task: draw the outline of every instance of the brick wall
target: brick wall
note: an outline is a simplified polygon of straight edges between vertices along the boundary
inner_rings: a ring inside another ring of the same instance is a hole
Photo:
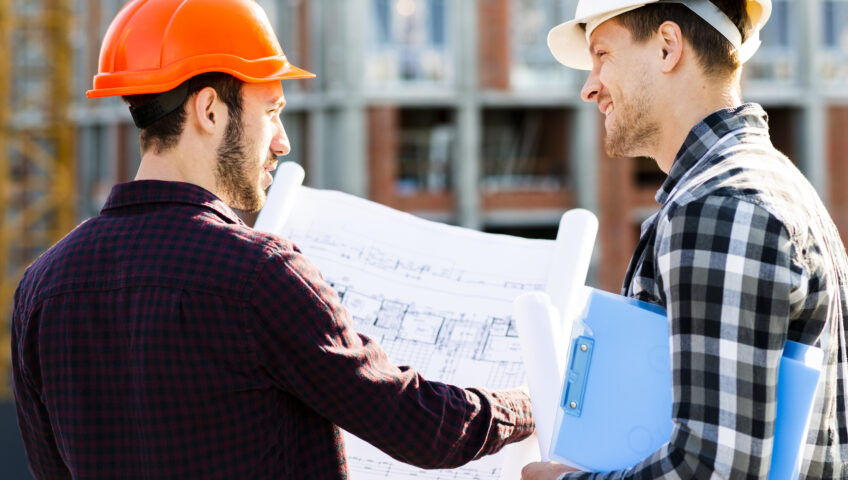
[[[848,107],[831,107],[828,112],[828,163],[829,198],[827,199],[830,212],[840,232],[844,244],[848,239]]]
[[[399,119],[398,108],[393,106],[370,106],[367,113],[368,151],[369,173],[368,178],[369,184],[368,195],[371,200],[381,203],[390,205],[393,203],[397,170],[396,160],[398,152],[398,130]]]
[[[479,86],[484,89],[503,90],[508,90],[510,86],[510,38],[508,34],[510,30],[509,11],[509,0],[480,0],[478,9],[479,73]]]
[[[604,153],[602,135],[598,140],[601,144],[598,157],[599,229],[600,261],[598,265],[597,275],[598,287],[619,294],[628,263],[638,241],[638,233],[634,228],[634,209],[638,207],[636,203],[636,188],[633,180],[634,160],[629,158],[610,158]],[[604,132],[602,124],[599,131]]]

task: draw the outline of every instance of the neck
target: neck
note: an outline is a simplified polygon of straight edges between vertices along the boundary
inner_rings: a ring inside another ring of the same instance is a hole
[[[204,155],[197,153],[202,151],[199,145],[194,148],[181,141],[178,145],[164,152],[157,152],[152,148],[142,154],[142,159],[134,180],[157,180],[189,183],[197,185],[220,197],[215,179],[213,162],[215,158],[214,152],[210,152]],[[209,159],[214,159],[211,163]]]
[[[683,143],[693,127],[703,120],[707,116],[720,109],[736,107],[742,103],[736,82],[729,82],[724,85],[718,85],[711,79],[701,78],[699,82],[677,82],[682,88],[665,96],[667,100],[662,111],[666,112],[660,118],[660,134],[653,157],[657,162],[661,170],[668,173]],[[679,102],[682,97],[690,101],[684,102]]]

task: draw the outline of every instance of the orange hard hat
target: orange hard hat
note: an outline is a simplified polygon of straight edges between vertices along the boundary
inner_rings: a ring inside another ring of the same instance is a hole
[[[102,44],[99,60],[99,72],[93,79],[94,88],[86,93],[88,97],[99,97],[159,93],[171,90],[190,78],[203,73],[216,72],[227,73],[245,82],[255,83],[298,78],[311,78],[315,75],[290,64],[285,55],[263,9],[254,0],[132,0],[120,11],[109,27]]]

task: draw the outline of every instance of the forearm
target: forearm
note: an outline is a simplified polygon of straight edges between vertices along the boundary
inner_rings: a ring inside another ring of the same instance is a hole
[[[528,437],[534,430],[534,426],[529,398],[523,391],[515,390],[493,392],[477,388],[464,389],[439,382],[429,382],[408,366],[399,369],[391,364],[376,343],[364,337],[362,347],[355,355],[367,361],[355,363],[355,372],[338,375],[352,380],[351,389],[358,394],[339,396],[321,401],[316,398],[311,403],[334,423],[363,439],[398,460],[423,468],[453,468],[497,451],[507,444]],[[349,366],[341,365],[342,371]]]
[[[348,312],[340,303],[338,297],[307,260],[295,252],[281,256],[264,270],[257,284],[278,286],[275,290],[257,289],[253,301],[255,313],[249,323],[253,333],[257,356],[281,387],[324,418],[377,447],[396,459],[424,468],[443,468],[454,467],[498,450],[506,444],[529,436],[534,428],[529,398],[520,391],[492,392],[481,389],[466,389],[427,380],[411,368],[395,366],[376,342],[355,332]]]

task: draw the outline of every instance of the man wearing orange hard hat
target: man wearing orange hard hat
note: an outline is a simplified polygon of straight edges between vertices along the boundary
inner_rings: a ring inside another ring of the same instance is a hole
[[[803,450],[801,479],[848,479],[848,350],[845,337],[848,318],[848,259],[839,235],[817,193],[795,166],[771,145],[766,114],[759,105],[741,102],[740,69],[759,47],[759,32],[771,13],[771,0],[580,0],[574,19],[550,30],[548,44],[557,61],[569,67],[590,71],[581,93],[583,101],[596,102],[605,122],[604,148],[610,157],[651,157],[668,176],[656,195],[659,211],[643,223],[641,237],[623,282],[622,295],[662,305],[668,316],[672,375],[673,429],[668,442],[625,471],[588,473],[555,463],[532,463],[522,470],[523,480],[586,479],[768,479],[774,442],[778,368],[786,340],[822,347],[824,361]]]
[[[291,149],[279,117],[285,102],[280,80],[315,76],[289,64],[263,10],[252,0],[133,0],[124,7],[112,23],[103,42],[98,73],[89,97],[123,95],[140,130],[142,159],[135,181],[115,186],[100,215],[85,222],[32,264],[16,291],[13,321],[13,370],[19,421],[33,475],[40,479],[75,478],[344,479],[348,473],[340,426],[395,458],[423,468],[456,467],[530,435],[534,428],[528,396],[520,390],[465,389],[423,379],[414,369],[392,365],[378,344],[353,330],[350,315],[313,265],[287,240],[248,228],[231,208],[255,211],[262,206],[278,157]]]

